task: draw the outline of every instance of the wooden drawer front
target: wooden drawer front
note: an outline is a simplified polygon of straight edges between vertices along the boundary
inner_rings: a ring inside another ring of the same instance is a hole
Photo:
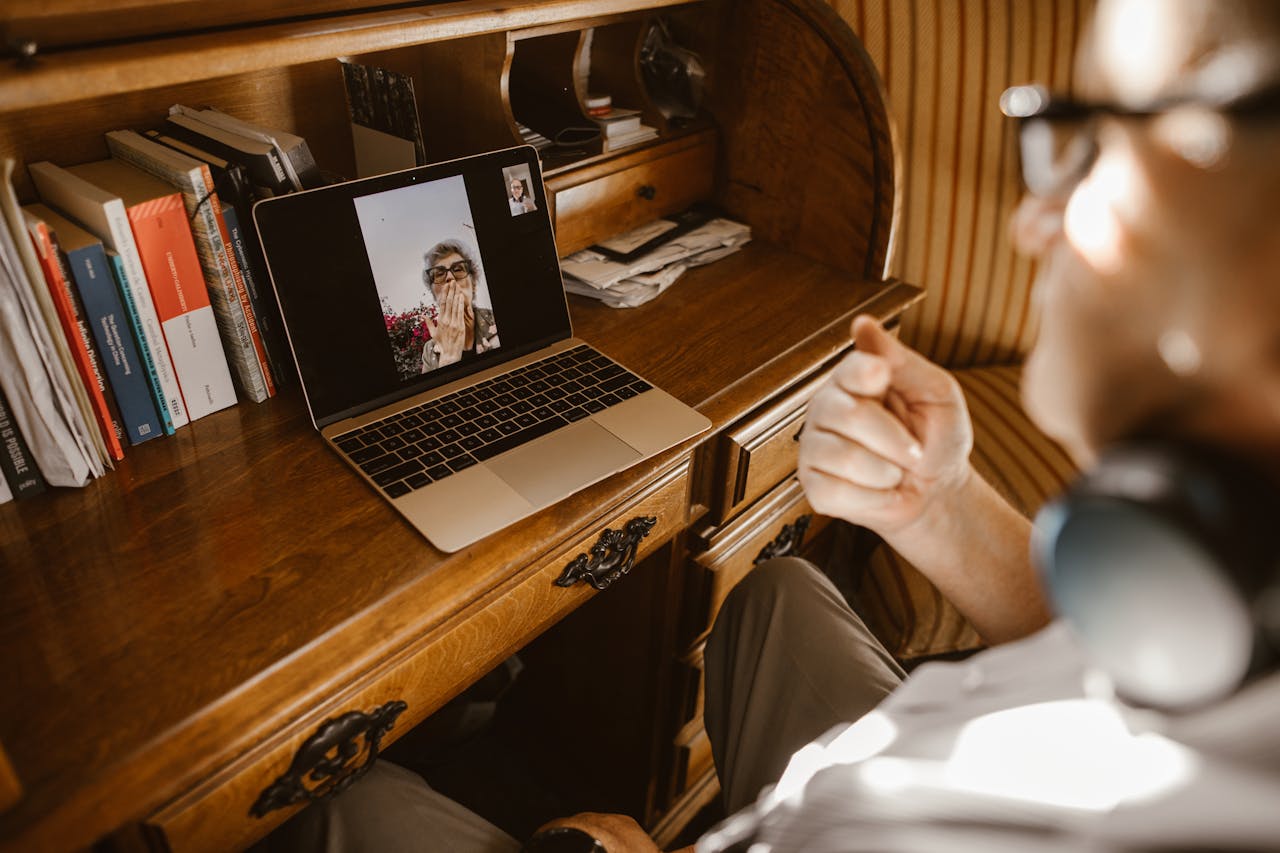
[[[711,536],[708,549],[694,559],[685,593],[686,607],[682,616],[682,642],[687,645],[696,642],[709,631],[727,595],[751,570],[756,563],[770,557],[795,554],[830,521],[827,517],[816,515],[805,499],[799,482],[793,478],[782,485],[746,513]]]
[[[809,401],[830,374],[834,367],[828,367],[768,407],[727,431],[720,441],[718,470],[724,473],[712,518],[717,523],[722,523],[738,514],[796,470],[799,445],[797,437],[802,427]]]
[[[704,669],[703,655],[706,644],[698,643],[694,648],[676,662],[674,669],[675,675],[675,689],[673,695],[673,705],[677,712],[676,727],[681,728],[696,720],[701,720],[703,715],[705,694]]]
[[[191,792],[153,815],[147,822],[148,830],[163,838],[173,851],[221,851],[241,848],[272,829],[297,810],[298,806],[271,809],[259,818],[251,815],[262,794],[288,774],[301,746],[325,724],[352,712],[370,713],[400,701],[406,705],[381,743],[383,748],[467,686],[468,682],[497,664],[596,593],[584,582],[565,589],[553,584],[569,564],[596,544],[605,529],[620,530],[636,517],[657,519],[635,550],[637,562],[657,549],[688,523],[689,463],[687,457],[633,498],[536,566],[518,573],[509,584],[457,617],[456,621],[433,630],[319,708],[278,733]],[[368,755],[361,740],[352,766]]]
[[[675,745],[676,751],[675,771],[672,795],[677,797],[684,793],[692,784],[701,780],[706,774],[715,768],[709,739],[702,725],[702,721],[699,719],[683,729],[677,736]]]
[[[548,180],[548,191],[552,194],[557,247],[561,256],[572,254],[605,238],[625,232],[660,217],[683,210],[693,203],[711,197],[715,158],[715,137],[708,133],[680,139],[666,145],[647,149],[609,161],[598,168],[590,167]]]

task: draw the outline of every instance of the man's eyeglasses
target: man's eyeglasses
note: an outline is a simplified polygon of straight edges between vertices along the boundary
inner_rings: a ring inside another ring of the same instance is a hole
[[[1280,115],[1280,85],[1274,85],[1221,104],[1213,104],[1186,98],[1169,98],[1138,109],[1108,102],[1084,102],[1052,94],[1042,85],[1025,85],[1008,88],[1000,97],[1000,107],[1005,116],[1020,120],[1020,144],[1023,178],[1029,191],[1039,197],[1065,196],[1089,173],[1098,155],[1097,129],[1099,116],[1123,118],[1151,118],[1180,108],[1197,107],[1222,115],[1243,118]]]
[[[447,267],[441,266],[433,266],[424,271],[424,279],[434,284],[439,284],[445,281],[447,275],[451,273],[456,281],[469,276],[472,271],[470,263],[465,260],[460,260]]]

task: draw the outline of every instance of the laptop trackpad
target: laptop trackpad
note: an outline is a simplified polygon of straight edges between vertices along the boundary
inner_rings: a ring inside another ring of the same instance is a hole
[[[640,458],[642,454],[591,420],[582,420],[486,462],[486,466],[537,507],[546,506],[597,480],[623,469]]]

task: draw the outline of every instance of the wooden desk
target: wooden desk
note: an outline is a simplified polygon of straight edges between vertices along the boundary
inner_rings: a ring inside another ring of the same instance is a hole
[[[757,240],[730,258],[692,272],[668,293],[642,308],[620,311],[574,298],[570,305],[577,334],[711,418],[713,431],[586,490],[454,555],[443,555],[408,527],[316,438],[296,385],[260,406],[246,403],[199,420],[171,437],[132,448],[117,470],[87,486],[0,507],[0,738],[22,793],[0,816],[0,850],[77,850],[123,827],[141,824],[146,843],[158,849],[227,850],[250,843],[295,810],[281,808],[250,816],[263,791],[288,769],[298,747],[328,719],[404,702],[384,746],[597,592],[551,585],[569,560],[634,516],[658,520],[639,548],[637,572],[663,572],[665,597],[640,605],[662,641],[650,661],[654,683],[667,683],[688,650],[681,623],[688,554],[749,513],[724,504],[722,482],[746,470],[734,441],[802,410],[806,383],[848,347],[848,321],[861,310],[892,319],[921,296],[917,288],[878,279],[888,250],[893,181],[886,117],[874,77],[851,33],[819,2],[756,0],[735,5],[697,4],[685,19],[721,82],[708,101],[719,134],[712,198],[753,226]],[[700,729],[665,708],[694,701],[664,688],[653,695],[653,760],[642,817],[654,824],[714,792],[706,762],[678,758]],[[68,140],[77,105],[82,125],[113,127],[112,105],[136,100],[105,97],[80,105],[55,72],[35,71],[52,89],[62,126],[3,143],[3,152],[73,161],[85,143]],[[607,23],[645,3],[539,3],[552,30]],[[482,36],[513,24],[482,1],[441,6]],[[740,85],[763,62],[773,70],[795,65],[749,102]],[[185,70],[138,87],[153,109],[187,80]],[[203,101],[245,89],[245,80],[209,79]],[[820,132],[840,144],[797,157],[799,142]],[[258,61],[258,42],[234,30],[232,53]],[[577,187],[588,173],[564,167],[548,183]],[[87,50],[71,55],[101,72],[115,63]],[[17,91],[23,77],[0,72],[0,92]],[[778,481],[786,489],[786,446],[777,445]],[[316,128],[317,155],[340,142]],[[284,70],[311,75],[308,54]],[[759,130],[769,115],[786,125],[776,134]],[[297,114],[293,127],[305,130],[319,120]],[[184,43],[179,36],[154,49],[174,51]],[[717,53],[718,38],[733,41],[733,51]],[[580,168],[608,170],[601,157]],[[351,25],[352,39],[374,30]],[[190,36],[193,50],[212,37]]]

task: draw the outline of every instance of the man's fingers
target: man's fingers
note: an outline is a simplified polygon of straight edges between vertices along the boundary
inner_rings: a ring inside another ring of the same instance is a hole
[[[815,511],[821,514],[858,523],[865,521],[868,514],[892,509],[902,499],[899,491],[866,488],[849,482],[841,478],[811,467],[801,467],[798,477],[804,489],[806,498]]]
[[[850,394],[877,399],[883,398],[890,386],[892,376],[888,362],[883,356],[856,350],[843,358],[837,365],[832,375],[832,380],[840,387]]]
[[[923,448],[917,439],[898,418],[892,414],[877,400],[852,396],[835,389],[825,393],[821,392],[811,401],[807,415],[805,432],[827,432],[846,440],[863,446],[873,453],[904,469],[913,470],[923,457]]]
[[[890,385],[910,395],[923,395],[927,398],[945,398],[950,390],[946,372],[904,344],[884,329],[876,319],[868,315],[859,315],[854,320],[851,328],[856,350],[883,358],[891,374]]]
[[[829,432],[816,431],[807,437],[800,456],[800,464],[845,480],[852,484],[867,488],[882,490],[896,488],[906,475],[903,468],[868,450],[865,446]]]

